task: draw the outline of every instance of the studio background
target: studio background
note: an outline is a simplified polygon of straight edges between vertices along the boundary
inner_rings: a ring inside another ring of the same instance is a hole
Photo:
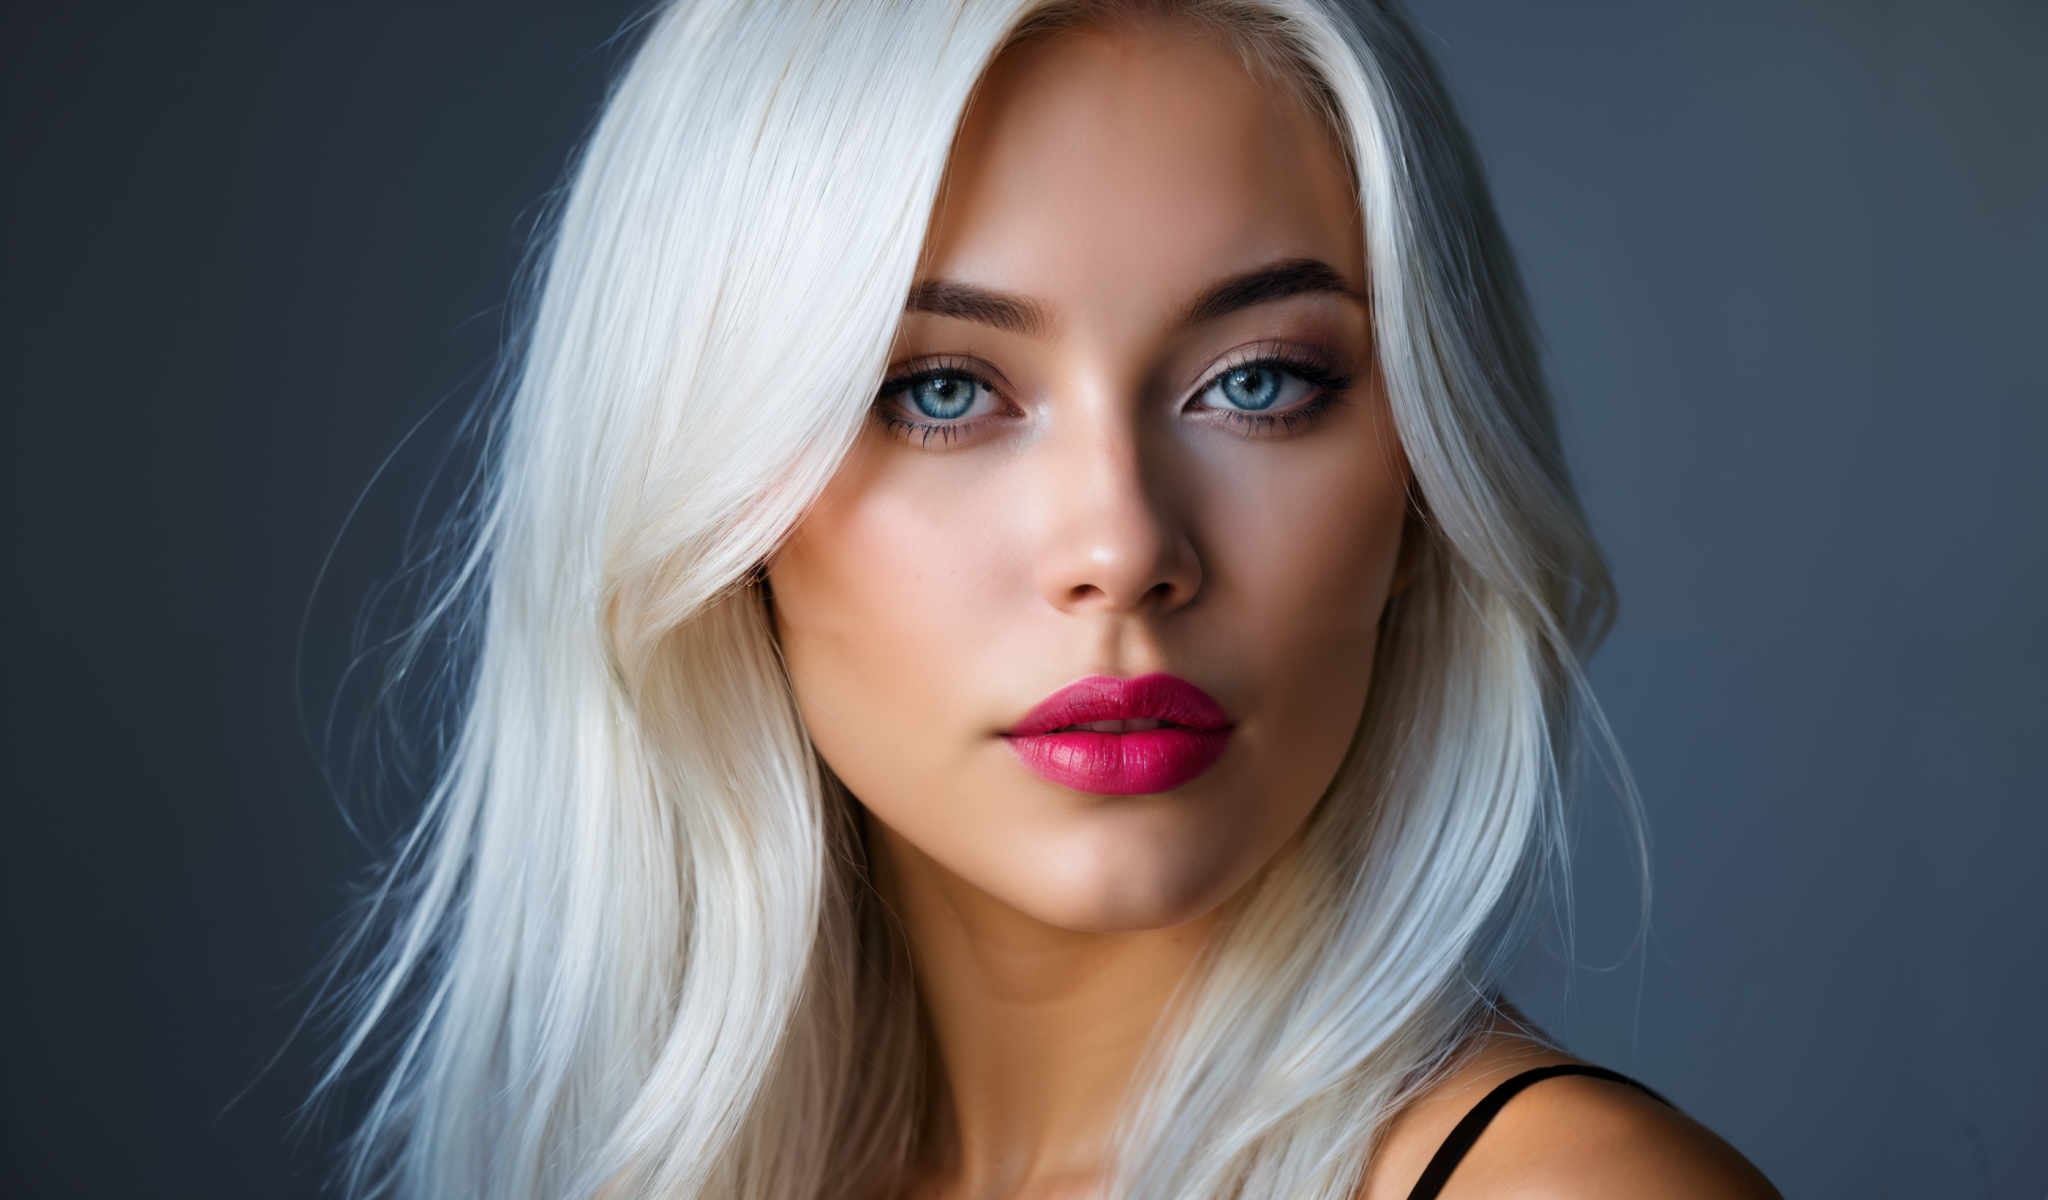
[[[1722,1133],[1794,1197],[2040,1197],[2048,1193],[2043,845],[2048,843],[2043,316],[2048,31],[2040,5],[1731,0],[1721,5],[1420,0],[1414,6],[1477,138],[1542,323],[1570,459],[1622,591],[1620,622],[1591,673],[1641,788],[1653,830],[1653,929],[1637,946],[1634,872],[1606,795],[1590,793],[1577,870],[1578,971],[1535,946],[1512,994],[1582,1056],[1637,1075]],[[347,894],[371,856],[320,778],[318,742],[365,596],[396,569],[402,539],[492,358],[525,233],[623,53],[624,5],[498,2],[413,7],[13,5],[4,21],[5,303],[13,552],[5,603],[5,1162],[0,1192],[25,1196],[314,1196],[341,1121],[286,1133],[329,1033],[296,1026]],[[356,810],[371,836],[389,836],[400,813]]]

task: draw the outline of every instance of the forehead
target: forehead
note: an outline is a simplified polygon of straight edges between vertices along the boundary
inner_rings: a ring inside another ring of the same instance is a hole
[[[1066,31],[1007,49],[992,65],[961,124],[927,240],[922,274],[1042,297],[1055,314],[1141,319],[1232,271],[1287,257],[1320,257],[1363,287],[1362,239],[1351,178],[1335,140],[1292,88],[1255,75],[1220,36],[1185,23],[1156,22]]]

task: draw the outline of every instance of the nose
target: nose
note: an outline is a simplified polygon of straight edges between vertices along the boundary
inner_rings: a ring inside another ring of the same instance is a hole
[[[1037,447],[1045,455],[1042,494],[1049,508],[1037,559],[1036,582],[1044,600],[1064,612],[1168,613],[1191,602],[1202,583],[1202,566],[1191,532],[1176,503],[1172,464],[1144,456],[1138,435],[1128,419],[1081,420]]]

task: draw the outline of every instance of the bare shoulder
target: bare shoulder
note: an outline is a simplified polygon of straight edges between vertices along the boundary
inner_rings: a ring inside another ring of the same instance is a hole
[[[1440,1193],[1444,1200],[1586,1200],[1653,1195],[1691,1200],[1778,1200],[1779,1194],[1755,1167],[1711,1130],[1635,1087],[1591,1076],[1563,1075],[1544,1079],[1517,1094],[1500,1109],[1458,1164]],[[1497,1029],[1482,1036],[1470,1057],[1406,1108],[1392,1124],[1370,1166],[1358,1200],[1404,1200],[1443,1141],[1465,1114],[1499,1083],[1530,1068],[1581,1061],[1512,1030]]]

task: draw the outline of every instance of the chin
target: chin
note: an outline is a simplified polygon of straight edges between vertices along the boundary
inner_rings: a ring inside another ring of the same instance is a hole
[[[1216,836],[1216,830],[1197,838],[1165,838],[1096,829],[1073,837],[1033,858],[1015,907],[1043,923],[1076,932],[1129,932],[1172,928],[1208,915],[1229,898],[1256,872],[1259,862],[1247,860],[1248,841]]]

